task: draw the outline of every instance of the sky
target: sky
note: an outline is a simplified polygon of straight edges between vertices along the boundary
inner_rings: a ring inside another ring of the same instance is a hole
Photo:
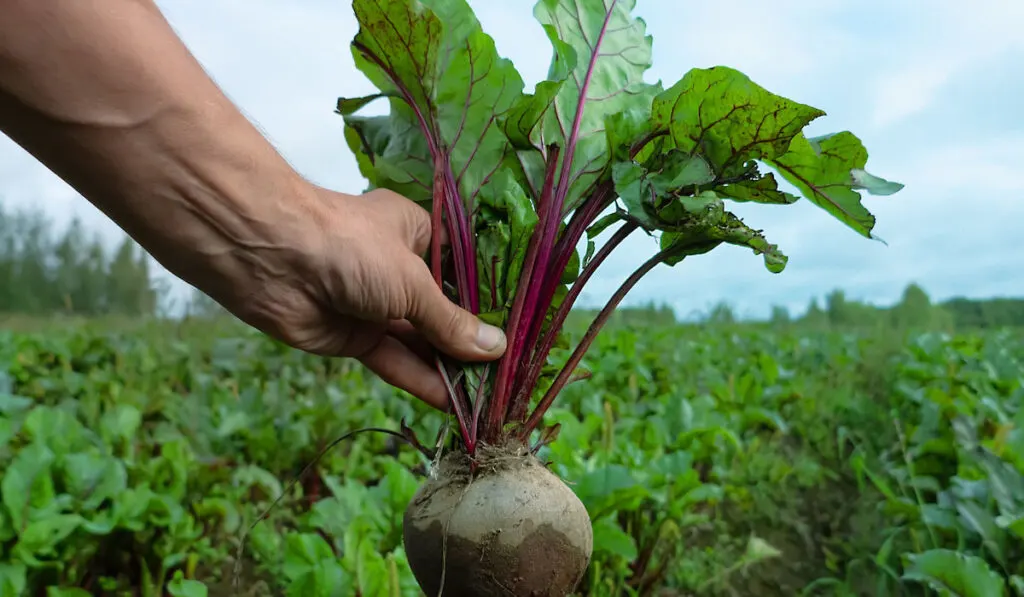
[[[770,274],[749,249],[724,247],[671,268],[657,268],[635,287],[625,303],[668,303],[683,317],[725,300],[741,315],[762,317],[776,304],[801,313],[811,299],[841,287],[849,298],[880,304],[893,304],[909,282],[917,282],[936,300],[952,297],[1024,296],[1024,245],[1016,243],[1024,220],[1024,102],[1024,0],[905,0],[897,3],[878,0],[721,0],[714,2],[639,0],[635,13],[644,19],[654,40],[654,65],[647,78],[670,86],[690,68],[724,65],[739,69],[768,90],[828,112],[807,129],[811,135],[848,129],[858,135],[869,150],[868,171],[907,185],[899,194],[885,197],[865,196],[864,203],[878,219],[874,233],[886,242],[868,241],[806,200],[790,206],[739,205],[734,211],[790,256],[784,273]],[[162,0],[157,2],[182,39],[215,80],[299,172],[315,182],[342,192],[360,193],[366,186],[344,141],[341,118],[332,112],[337,98],[375,91],[353,65],[349,44],[358,28],[348,0]],[[6,207],[40,205],[60,227],[76,216],[114,244],[122,235],[115,225],[9,139],[0,134],[0,199]],[[469,1],[484,27],[531,87],[547,73],[551,45],[532,15],[533,0]],[[656,246],[653,239],[637,234],[604,264],[581,297],[580,305],[600,305]],[[157,275],[171,280],[177,297],[189,288],[158,267]]]

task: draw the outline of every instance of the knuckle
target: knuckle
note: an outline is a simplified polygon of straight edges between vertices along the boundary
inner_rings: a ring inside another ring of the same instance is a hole
[[[465,321],[460,311],[452,305],[446,309],[446,318],[445,329],[449,338],[455,341],[460,341],[469,335],[469,331],[465,325]]]
[[[364,197],[375,200],[385,200],[395,195],[395,193],[389,189],[383,188],[375,188],[364,193]]]
[[[424,211],[420,209],[419,213],[413,213],[409,223],[409,228],[414,246],[421,249],[424,249],[429,246],[432,235],[432,223],[428,214]]]

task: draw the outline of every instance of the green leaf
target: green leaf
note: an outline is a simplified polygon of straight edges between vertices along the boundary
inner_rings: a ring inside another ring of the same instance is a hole
[[[725,493],[724,488],[719,485],[711,483],[704,483],[686,492],[673,506],[683,508],[696,504],[706,502],[716,503],[724,497]]]
[[[784,418],[779,412],[769,409],[761,407],[746,407],[742,413],[743,421],[745,427],[752,427],[757,424],[765,425],[774,429],[783,434],[788,434],[789,428]]]
[[[379,550],[369,538],[364,537],[359,544],[357,555],[356,575],[360,595],[385,595],[388,587],[388,575],[386,562]]]
[[[1014,519],[1006,516],[999,516],[994,520],[998,526],[1011,532],[1021,539],[1024,539],[1024,516],[1019,517]]]
[[[0,562],[0,597],[20,597],[25,594],[27,583],[27,568],[23,562],[13,561],[15,562]]]
[[[538,220],[527,194],[507,169],[498,172],[481,191],[479,198],[479,215],[476,233],[481,307],[487,310],[502,309],[503,316],[514,297],[531,234]],[[504,325],[503,319],[496,325]]]
[[[76,514],[55,514],[30,523],[20,534],[18,542],[14,547],[12,552],[19,555],[22,559],[30,563],[34,562],[37,556],[49,556],[54,555],[56,546],[78,528],[83,521],[82,517]]]
[[[562,44],[555,43],[551,69],[557,79],[571,65],[569,75],[557,89],[552,108],[544,113],[541,146],[557,144],[563,148],[562,159],[570,149],[573,153],[569,171],[568,192],[564,206],[565,211],[573,210],[609,164],[611,152],[605,129],[605,119],[614,114],[632,112],[628,118],[639,122],[660,87],[643,82],[644,74],[651,64],[652,42],[643,20],[631,15],[637,0],[538,0],[533,13],[541,24],[553,28]],[[576,143],[569,149],[568,144],[574,125],[579,130]],[[567,56],[565,43],[573,49],[574,61]]]
[[[37,442],[44,444],[56,455],[62,455],[73,451],[79,445],[85,430],[81,423],[70,413],[62,409],[50,407],[37,407],[28,414],[23,424],[22,431],[26,436]]]
[[[782,273],[788,262],[788,257],[781,252],[776,245],[768,242],[760,231],[750,228],[733,214],[726,212],[725,221],[715,232],[716,236],[726,243],[751,248],[755,254],[762,254],[766,269],[772,273]]]
[[[235,533],[238,529],[241,522],[241,518],[238,505],[228,499],[214,496],[208,496],[194,503],[193,509],[197,518],[214,517],[219,518],[222,522],[224,531],[228,533]]]
[[[664,262],[672,266],[688,256],[706,253],[723,243],[747,247],[763,257],[766,268],[773,273],[781,273],[789,260],[775,245],[768,242],[760,231],[752,229],[731,212],[724,211],[721,201],[714,192],[706,191],[694,198],[678,198],[663,210],[659,216],[677,222],[661,236],[661,250],[670,252],[670,256]]]
[[[574,49],[558,37],[558,31],[552,26],[544,24],[543,28],[553,48],[553,56],[547,79],[538,83],[533,94],[522,94],[513,107],[503,119],[502,127],[513,146],[518,149],[532,149],[543,153],[545,146],[543,123],[545,116],[554,104],[554,100],[566,79],[577,67],[577,57]]]
[[[873,559],[877,566],[888,571],[891,569],[888,563],[891,556],[895,540],[903,532],[903,528],[898,528],[894,531],[890,533],[876,554]]]
[[[981,536],[984,545],[999,563],[1005,564],[1005,556],[1003,548],[1003,534],[992,515],[977,503],[969,501],[964,501],[956,503],[956,509],[966,527],[972,530]]]
[[[581,260],[578,250],[574,248],[569,258],[562,276],[560,280],[560,284],[567,285],[572,283],[577,280],[580,274]]]
[[[866,190],[873,195],[890,195],[899,191],[904,188],[903,184],[889,181],[877,176],[871,174],[860,168],[851,169],[851,176],[853,180],[853,188]]]
[[[591,241],[602,233],[609,227],[618,222],[624,220],[623,215],[619,212],[612,212],[600,218],[591,225],[587,230],[587,236]]]
[[[610,159],[613,163],[623,161],[630,161],[634,160],[643,163],[650,157],[657,153],[656,145],[650,141],[655,130],[651,117],[651,103],[632,105],[627,109],[608,115],[605,120],[605,130],[610,152]]]
[[[91,452],[66,455],[62,462],[64,484],[66,492],[82,501],[82,510],[93,510],[108,498],[114,498],[127,487],[127,473],[122,462],[116,459]]]
[[[131,441],[141,424],[142,418],[141,412],[134,406],[127,404],[118,404],[105,412],[100,422],[101,432],[104,437],[109,440]]]
[[[880,190],[889,195],[894,184],[875,177],[868,179],[861,173],[869,155],[856,135],[846,131],[810,139],[802,135],[793,139],[788,152],[774,159],[766,159],[785,179],[798,188],[804,197],[825,210],[854,230],[866,237],[873,238],[871,232],[875,224],[875,218],[861,203],[861,197],[856,188],[864,188],[869,192]],[[858,172],[856,179],[853,172]]]
[[[763,539],[752,535],[748,540],[747,546],[742,560],[750,564],[782,556],[784,553]]]
[[[345,139],[351,151],[355,154],[360,172],[369,182],[370,188],[383,188],[391,190],[415,201],[429,201],[433,192],[433,162],[427,144],[412,110],[400,99],[391,99],[391,115],[379,116],[361,116],[342,113],[345,121]],[[353,101],[341,98],[338,105]]]
[[[823,111],[768,92],[738,71],[721,65],[707,69],[692,69],[677,83],[657,96],[652,105],[652,118],[656,130],[669,136],[665,146],[706,158],[722,185],[715,188],[721,195],[734,200],[776,204],[791,204],[797,196],[779,190],[773,174],[759,175],[755,162],[760,160],[775,168],[807,198],[865,236],[869,236],[876,220],[862,205],[856,188],[876,194],[893,194],[903,187],[863,171],[868,154],[856,137],[846,132],[807,140],[802,131],[813,120],[824,115]]]
[[[996,501],[1001,515],[1012,517],[1024,516],[1024,476],[1017,471],[1014,466],[987,450],[979,446],[972,450],[972,454],[977,460],[980,467],[985,471],[992,496]]]
[[[592,515],[627,508],[649,495],[649,489],[645,486],[640,477],[629,468],[618,464],[612,464],[590,471],[583,475],[574,489]]]
[[[84,589],[78,588],[69,588],[47,587],[46,597],[93,597],[90,593]]]
[[[6,451],[10,441],[17,433],[17,428],[15,424],[12,420],[5,418],[0,418],[0,451]]]
[[[686,451],[675,451],[663,455],[651,462],[651,471],[656,473],[661,474],[673,479],[684,479],[690,476],[694,472],[693,465],[693,455]]]
[[[34,442],[21,450],[15,457],[3,475],[0,485],[2,500],[14,527],[19,530],[24,529],[29,523],[29,506],[36,508],[45,508],[55,499],[55,492],[51,475],[51,466],[54,460],[54,454],[45,446]]]
[[[688,154],[674,149],[661,155],[658,161],[658,169],[649,171],[650,183],[657,194],[678,193],[689,187],[695,187],[712,182],[715,177],[710,165],[703,157]]]
[[[611,518],[605,517],[593,524],[593,544],[595,553],[606,553],[620,558],[626,562],[633,562],[638,556],[637,546],[632,536],[628,534]]]
[[[958,597],[1002,597],[1006,595],[1003,579],[996,573],[980,558],[944,549],[934,549],[920,554],[909,554],[905,556],[905,565],[904,579],[924,583],[937,591],[944,591],[946,595],[952,595]]]
[[[792,204],[799,200],[798,196],[778,190],[776,179],[772,173],[768,173],[758,178],[729,184],[717,187],[713,189],[719,194],[737,202],[753,202],[765,204]]]
[[[553,57],[546,80],[538,83],[533,94],[522,94],[513,107],[502,119],[501,125],[512,146],[517,150],[516,158],[524,175],[524,182],[535,198],[539,197],[545,175],[545,157],[547,153],[546,144],[554,141],[545,139],[545,121],[551,119],[550,115],[556,97],[565,81],[576,68],[577,58],[575,50],[568,44],[559,39],[558,32],[553,26],[544,24],[543,28],[553,48]]]
[[[392,96],[394,94],[381,93],[377,93],[355,98],[339,98],[336,108],[336,112],[344,116],[353,114],[377,99]]]
[[[280,480],[270,472],[264,469],[254,465],[240,467],[235,470],[232,476],[232,484],[239,488],[246,489],[252,487],[257,487],[263,490],[264,493],[272,499],[276,498],[282,493],[283,489]]]
[[[685,218],[702,211],[706,204],[702,199],[681,197],[679,193],[683,188],[712,182],[714,176],[705,160],[699,156],[691,156],[675,150],[661,156],[657,170],[651,170],[635,162],[618,162],[613,167],[613,177],[616,191],[625,205],[629,214],[649,229],[676,229]]]
[[[596,243],[588,238],[586,251],[581,263],[581,267],[585,268],[589,264],[591,260],[594,256],[596,252]],[[588,235],[589,237],[589,230]]]
[[[677,83],[657,96],[653,101],[652,117],[657,129],[667,131],[673,147],[685,152],[704,156],[718,177],[729,177],[745,171],[748,159],[772,159],[786,153],[791,141],[808,123],[825,114],[821,110],[789,100],[766,90],[735,69],[722,66],[706,69],[692,69]]]
[[[522,93],[523,83],[512,63],[498,55],[492,38],[483,32],[469,5],[463,0],[355,0],[352,5],[360,27],[352,45],[357,66],[383,92],[401,97],[407,103],[433,158],[432,163],[444,163],[449,177],[463,200],[472,203],[483,184],[499,169],[511,147],[499,124],[499,118],[511,109]],[[411,119],[407,114],[400,119],[406,125]]]
[[[208,589],[202,582],[195,580],[185,579],[182,570],[176,570],[171,580],[168,584],[167,589],[172,597],[207,597],[208,593]]]
[[[334,560],[322,560],[295,579],[288,585],[286,595],[290,597],[337,597],[357,594],[352,584],[352,580],[345,572],[341,564]]]
[[[283,572],[287,578],[294,580],[309,572],[324,560],[330,561],[334,559],[334,554],[327,542],[320,535],[309,533],[297,533],[287,535],[284,556]]]
[[[643,166],[635,162],[618,162],[613,167],[613,176],[616,192],[622,200],[631,216],[646,226],[652,228],[657,226],[656,220],[651,216],[652,212],[656,214],[657,198],[653,193],[653,189],[647,180],[647,172]]]
[[[32,399],[24,397],[13,395],[7,392],[0,391],[0,413],[9,416],[23,412],[31,408],[34,403]]]
[[[400,525],[402,515],[406,506],[413,497],[419,487],[419,481],[407,467],[394,461],[390,461],[384,466],[385,474],[383,481],[375,487],[370,493],[378,496],[378,504],[387,504],[390,508],[391,514],[394,518],[394,524]]]
[[[709,165],[701,156],[694,156],[675,150],[670,150],[649,163],[642,165],[634,161],[616,163],[612,170],[617,192],[633,213],[641,202],[653,208],[658,199],[666,195],[681,195],[689,188],[709,183],[714,180],[714,174]]]

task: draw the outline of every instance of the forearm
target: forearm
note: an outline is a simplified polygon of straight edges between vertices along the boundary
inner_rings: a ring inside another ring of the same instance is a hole
[[[274,250],[272,228],[289,226],[300,218],[300,211],[315,209],[312,190],[217,88],[149,0],[0,0],[0,128],[110,217],[174,273],[194,284],[206,284],[205,278],[234,278],[233,271],[258,258],[263,249]]]

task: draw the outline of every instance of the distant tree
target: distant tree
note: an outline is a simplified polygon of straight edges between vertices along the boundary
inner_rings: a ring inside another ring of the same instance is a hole
[[[899,328],[930,328],[936,318],[930,298],[924,289],[915,283],[911,283],[905,289],[901,299],[891,310],[892,323]]]
[[[14,294],[13,302],[16,310],[37,315],[54,311],[59,305],[59,293],[54,285],[51,273],[53,252],[51,240],[49,236],[49,222],[41,212],[20,214],[14,219],[16,239],[16,254]]]
[[[17,256],[13,220],[0,204],[0,310],[13,305],[16,291],[15,285],[18,281],[16,276]]]
[[[706,323],[714,325],[719,325],[734,324],[737,319],[733,307],[729,304],[723,301],[718,303],[712,307],[705,318]]]
[[[816,298],[812,298],[810,302],[803,318],[803,323],[813,327],[826,327],[829,323],[829,315],[819,307],[818,302]]]
[[[833,326],[841,327],[854,325],[858,322],[855,316],[855,306],[847,301],[844,291],[837,289],[831,292],[826,298],[826,310],[829,323]]]
[[[952,332],[957,328],[954,315],[947,309],[940,305],[932,305],[932,319],[930,323],[930,329],[939,331]],[[1024,325],[1024,319],[1023,319],[1015,325]]]
[[[88,262],[88,248],[81,222],[76,217],[71,223],[63,236],[54,248],[55,264],[53,275],[53,284],[54,290],[65,311],[96,315],[98,311],[97,297],[89,296],[85,291],[88,280],[96,273],[89,270]]]
[[[122,315],[137,316],[153,314],[156,304],[156,298],[152,288],[145,255],[136,255],[137,246],[131,238],[126,236],[115,253],[108,270],[108,283],[111,312]]]
[[[790,323],[791,320],[789,310],[784,306],[774,305],[771,310],[770,321],[776,325],[784,325]]]
[[[942,304],[943,309],[951,314],[957,327],[970,328],[974,328],[985,327],[984,315],[981,302],[963,298],[955,298],[947,301]]]
[[[110,308],[107,284],[108,276],[107,268],[108,264],[106,253],[99,237],[95,236],[88,245],[80,265],[84,274],[79,286],[79,298],[77,303],[88,306],[90,314],[103,314],[109,312]]]
[[[636,325],[672,325],[676,323],[675,311],[670,306],[663,304],[657,304],[652,301],[650,301],[645,304],[634,306],[620,307],[613,315],[616,321],[620,323]]]
[[[118,313],[129,315],[152,315],[156,309],[157,295],[150,279],[149,258],[129,237],[125,237],[113,258],[108,259],[98,236],[89,237],[83,224],[77,219],[72,220],[65,230],[55,237],[50,220],[39,210],[13,212],[0,207],[0,312],[45,315],[60,313],[83,315]]]

